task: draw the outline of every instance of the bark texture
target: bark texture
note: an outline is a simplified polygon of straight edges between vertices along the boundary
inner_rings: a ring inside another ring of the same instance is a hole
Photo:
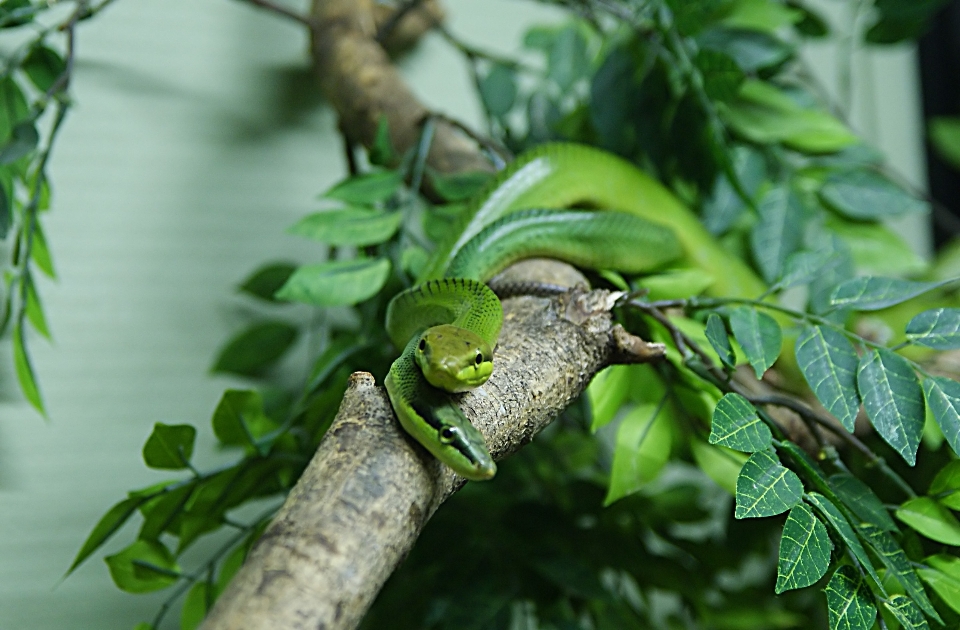
[[[349,629],[357,626],[386,579],[407,554],[432,513],[465,482],[433,458],[399,428],[384,390],[366,372],[354,373],[337,416],[309,466],[227,590],[221,596],[202,627],[206,630],[243,629]],[[610,310],[617,296],[606,291],[576,291],[551,299],[524,297],[505,301],[505,323],[495,356],[496,370],[485,386],[458,397],[465,414],[482,432],[495,459],[501,459],[527,443],[584,389],[595,373],[613,361],[647,361],[663,357],[664,347],[639,341],[611,322]]]

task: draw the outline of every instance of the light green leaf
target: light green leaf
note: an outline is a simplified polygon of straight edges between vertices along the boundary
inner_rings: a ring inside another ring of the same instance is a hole
[[[343,209],[333,210],[308,215],[289,228],[288,233],[305,237],[319,242],[337,246],[366,246],[380,244],[390,239],[399,229],[403,216],[401,212],[394,211],[390,212],[362,207],[351,207]]]
[[[924,423],[924,400],[920,384],[912,368],[902,357],[887,349],[875,349],[862,356],[858,370],[857,382],[867,415],[880,436],[898,452],[909,465],[914,465]]]
[[[262,300],[270,302],[276,302],[275,294],[286,282],[296,269],[296,265],[289,263],[272,263],[263,266],[254,272],[240,285],[239,290]]]
[[[867,543],[876,553],[892,575],[903,586],[905,590],[928,616],[943,623],[926,594],[919,579],[903,549],[890,534],[879,529],[869,524],[863,524],[858,527]]]
[[[917,214],[929,212],[929,208],[927,204],[911,195],[875,171],[869,170],[846,170],[832,173],[826,180],[820,190],[820,197],[826,204],[849,218],[860,220],[876,220],[908,214]]]
[[[383,286],[389,276],[391,265],[387,258],[337,261],[303,266],[297,269],[275,296],[284,300],[304,303],[316,306],[340,306],[357,304],[375,295]]]
[[[896,510],[896,516],[923,536],[942,543],[953,546],[960,546],[960,524],[950,511],[931,497],[916,497],[905,502]]]
[[[838,568],[828,583],[825,590],[828,610],[828,621],[830,630],[870,630],[873,626],[877,613],[871,593],[859,574],[852,566],[845,565]]]
[[[770,446],[772,437],[769,427],[760,419],[754,406],[744,397],[735,393],[728,393],[719,401],[713,415],[709,443],[745,452],[754,452],[763,450]]]
[[[105,558],[115,584],[123,591],[134,593],[144,593],[162,589],[175,583],[180,570],[172,553],[162,544],[156,541],[138,540],[118,553]]]
[[[34,328],[38,332],[47,339],[51,338],[41,303],[36,290],[36,285],[31,279],[27,287],[27,298],[25,308],[27,318]]]
[[[708,317],[705,329],[705,334],[708,340],[724,365],[733,368],[736,364],[736,356],[730,343],[726,328],[721,317],[715,313],[711,313]]]
[[[578,79],[589,74],[590,64],[587,54],[587,43],[577,24],[572,23],[562,28],[553,41],[548,53],[548,76],[556,82],[562,92],[570,89]]]
[[[758,379],[773,365],[779,355],[782,343],[782,333],[779,325],[772,317],[751,307],[742,306],[734,309],[730,312],[729,321],[734,336],[746,355]]]
[[[494,64],[490,70],[479,82],[479,89],[481,97],[490,115],[496,118],[500,118],[510,111],[514,104],[517,93],[515,74],[511,68],[502,64]]]
[[[895,616],[905,630],[929,630],[929,626],[921,611],[913,600],[904,595],[897,594],[890,597],[890,599],[884,602],[884,606]]]
[[[223,445],[242,445],[256,448],[256,441],[278,426],[264,413],[262,396],[257,392],[246,390],[226,390],[223,395],[212,417],[212,425],[215,436]]]
[[[938,554],[925,559],[926,567],[922,567],[917,570],[921,578],[940,596],[943,601],[955,611],[960,613],[960,557],[943,554]]]
[[[828,230],[840,238],[848,248],[856,269],[861,273],[876,276],[892,276],[899,277],[919,274],[927,269],[927,262],[915,252],[901,236],[882,223],[852,222],[837,218],[828,218],[825,224]]]
[[[143,446],[142,455],[147,466],[156,469],[168,469],[177,470],[187,468],[193,452],[196,430],[192,425],[169,425],[161,423],[155,423],[153,431]]]
[[[781,275],[787,257],[797,249],[801,241],[803,211],[801,203],[795,194],[786,187],[777,187],[769,190],[761,199],[758,205],[760,218],[751,231],[750,239],[753,256],[762,275],[767,282],[772,282]]]
[[[848,473],[837,473],[830,476],[828,481],[831,489],[839,496],[845,506],[864,522],[869,523],[884,531],[893,532],[899,532],[898,528],[883,503],[868,485],[856,477]]]
[[[609,423],[616,416],[628,394],[631,380],[630,375],[630,366],[624,365],[612,365],[596,375],[587,388],[587,394],[591,409],[592,417],[591,431],[595,431]]]
[[[438,194],[449,203],[467,201],[479,193],[493,178],[493,173],[482,171],[470,171],[470,172],[450,174],[432,174],[431,181]]]
[[[680,299],[698,295],[714,284],[715,278],[707,272],[697,269],[684,269],[646,276],[636,282],[636,289],[647,289],[647,299],[652,301],[663,300]]]
[[[835,416],[847,430],[852,432],[860,404],[856,383],[856,376],[859,360],[851,343],[843,334],[829,327],[823,326],[807,326],[796,341],[795,351],[797,363],[807,382],[819,400],[829,412]]]
[[[825,575],[829,566],[831,553],[833,546],[826,528],[816,517],[808,507],[801,503],[791,509],[784,526],[781,538],[775,591],[778,595],[785,591],[805,587],[815,583]]]
[[[776,456],[769,451],[760,451],[751,455],[741,470],[737,482],[736,505],[735,515],[737,519],[771,516],[783,513],[799,503],[803,490],[802,482],[795,473],[782,466]]]
[[[47,244],[45,236],[40,223],[36,222],[34,226],[33,244],[31,250],[31,259],[44,274],[51,278],[56,278],[56,274],[49,248]]]
[[[940,350],[947,350],[960,348],[960,308],[937,308],[922,312],[911,319],[906,328],[906,335],[913,342],[932,348]]]
[[[232,338],[220,352],[211,372],[230,373],[246,376],[254,376],[260,374],[279,359],[295,342],[299,333],[298,329],[282,321],[268,321],[255,323]]]
[[[960,118],[952,117],[935,117],[930,120],[929,127],[929,138],[940,156],[956,168],[960,170]]]
[[[691,439],[690,446],[694,459],[703,472],[712,480],[731,495],[735,496],[739,473],[748,457],[744,454],[724,447],[711,445],[696,439]]]
[[[110,508],[98,522],[88,536],[65,575],[69,575],[97,549],[117,531],[137,510],[139,506],[148,500],[149,496],[138,496],[122,500]]]
[[[13,356],[15,369],[21,390],[29,403],[42,415],[46,416],[44,405],[36,380],[32,365],[25,345],[24,332],[21,325],[17,324],[13,330]]]
[[[852,555],[856,560],[870,576],[876,585],[880,586],[881,580],[874,566],[872,561],[846,517],[834,503],[819,493],[812,492],[807,495],[807,500],[823,515],[827,522],[838,534]]]
[[[917,282],[884,277],[864,276],[844,282],[835,289],[831,297],[831,305],[837,308],[847,308],[863,311],[878,310],[901,303],[945,284],[950,281],[934,282]]]
[[[738,0],[729,14],[723,19],[722,23],[729,27],[772,32],[780,28],[794,23],[800,20],[803,16],[802,12],[782,4],[770,2],[763,0]]]
[[[604,500],[604,506],[609,505],[621,498],[635,492],[657,477],[669,458],[672,440],[671,428],[674,421],[672,410],[667,402],[661,405],[649,404],[638,405],[625,415],[618,429],[611,470],[611,476],[607,495]]]
[[[950,462],[940,470],[934,479],[929,489],[928,494],[939,500],[944,505],[955,510],[960,510],[960,460],[955,460]]]
[[[807,284],[815,279],[824,271],[840,263],[840,257],[836,252],[828,250],[794,252],[786,260],[783,272],[775,286],[781,290],[800,285]]]
[[[402,173],[398,171],[379,171],[351,177],[340,182],[323,194],[325,198],[340,200],[350,204],[367,205],[383,201],[394,195],[402,183]]]
[[[923,383],[923,391],[928,406],[942,432],[944,437],[955,453],[960,454],[960,383],[944,377],[927,377]],[[959,499],[957,505],[960,505]]]
[[[180,624],[180,630],[195,630],[199,627],[207,613],[208,606],[208,602],[212,602],[210,588],[207,582],[196,582],[188,592],[184,600],[181,611]]]

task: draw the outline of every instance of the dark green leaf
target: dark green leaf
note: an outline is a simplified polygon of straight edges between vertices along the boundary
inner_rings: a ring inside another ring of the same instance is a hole
[[[219,441],[225,445],[241,445],[256,446],[256,440],[275,429],[276,425],[264,412],[262,399],[259,393],[246,390],[227,390],[223,395],[213,415],[212,422],[214,433]]]
[[[960,348],[960,308],[938,308],[925,311],[913,317],[906,327],[906,336],[915,343],[939,350],[947,350]]]
[[[147,501],[148,497],[132,497],[119,502],[111,507],[98,522],[88,536],[65,575],[71,573],[97,549],[113,535],[136,511],[140,505]]]
[[[65,62],[58,53],[47,47],[41,45],[33,48],[22,62],[21,67],[36,87],[42,92],[47,93],[65,71]],[[62,83],[61,89],[66,88],[66,83]]]
[[[297,269],[275,296],[280,299],[304,303],[316,306],[341,306],[359,303],[375,295],[383,286],[389,276],[391,266],[389,260],[385,258],[377,259],[361,259],[338,261],[303,266]]]
[[[938,282],[918,282],[882,277],[863,276],[847,281],[837,287],[831,297],[831,304],[835,307],[866,311],[878,310],[901,303],[950,282],[950,280]]]
[[[924,423],[924,400],[920,384],[911,366],[902,357],[887,349],[871,350],[863,356],[858,369],[857,382],[867,416],[881,437],[897,451],[909,465],[914,465]]]
[[[238,289],[265,301],[276,302],[275,294],[286,282],[296,269],[296,265],[289,263],[273,263],[261,267],[248,277]]]
[[[323,197],[339,200],[353,204],[366,205],[384,201],[396,193],[403,181],[401,171],[379,171],[351,177],[342,181],[324,193]]]
[[[760,419],[755,408],[747,399],[737,393],[728,393],[719,401],[713,415],[709,443],[718,445],[744,452],[754,452],[763,450],[770,446],[772,437],[769,427]]]
[[[0,147],[0,165],[5,165],[15,162],[33,152],[39,141],[39,135],[34,125],[33,121],[25,121],[19,123],[13,128],[10,139],[4,146]]]
[[[942,504],[955,510],[960,510],[960,460],[954,460],[949,463],[939,471],[930,486],[928,494],[938,499]]]
[[[11,195],[12,187],[12,178],[8,169],[0,169],[0,241],[5,239],[13,222],[13,200]]]
[[[380,244],[390,239],[399,229],[403,216],[401,212],[388,212],[362,207],[351,207],[344,209],[334,210],[311,214],[300,220],[288,230],[292,234],[312,239],[326,244],[340,246],[366,246]]]
[[[798,365],[806,380],[817,397],[827,410],[836,417],[847,430],[852,432],[860,404],[856,383],[856,376],[859,360],[851,343],[842,333],[825,326],[808,326],[799,336],[796,343],[795,352]]]
[[[703,89],[711,99],[719,101],[729,100],[735,97],[745,76],[742,70],[732,58],[724,53],[707,48],[703,48],[696,55],[694,62],[703,75]]]
[[[758,379],[773,365],[779,355],[782,343],[782,333],[779,325],[772,317],[751,307],[744,306],[735,308],[730,312],[729,319],[730,325],[735,338],[743,349]]]
[[[791,57],[793,50],[789,44],[770,34],[763,32],[722,27],[715,27],[705,32],[697,38],[702,47],[723,52],[735,60],[742,70],[751,73],[778,66]]]
[[[29,22],[39,9],[34,7],[29,0],[4,0],[0,5],[0,28],[12,28],[24,25]]]
[[[838,235],[828,230],[824,230],[816,235],[817,249],[829,252],[837,257],[839,261],[835,266],[826,269],[809,284],[809,299],[810,309],[817,314],[825,315],[836,323],[846,322],[846,311],[836,311],[830,303],[830,296],[837,285],[853,277],[855,273],[855,263],[850,246]]]
[[[608,492],[603,505],[609,505],[621,498],[632,494],[657,477],[669,458],[672,440],[671,426],[675,421],[669,404],[639,404],[625,415],[620,424],[617,433]]]
[[[960,169],[960,118],[952,117],[934,117],[929,121],[928,135],[931,142],[939,155],[956,169]]]
[[[156,423],[153,431],[147,440],[142,450],[143,457],[147,466],[156,469],[171,469],[175,470],[187,468],[193,452],[196,430],[192,425],[168,425],[161,423]]]
[[[727,173],[719,173],[716,178],[712,193],[703,206],[703,221],[706,228],[714,235],[719,235],[728,231],[738,219],[746,208],[746,204],[731,182]],[[753,149],[743,146],[738,146],[733,149],[730,158],[734,172],[743,190],[750,198],[754,198],[760,185],[766,177],[766,166],[763,154]]]
[[[433,175],[431,181],[437,192],[448,202],[466,201],[478,194],[493,177],[491,173],[480,171],[469,172],[446,175],[437,173]]]
[[[386,115],[381,114],[378,121],[377,129],[373,144],[369,149],[369,159],[372,164],[388,167],[394,163],[397,159],[390,137],[388,121]]]
[[[784,526],[780,543],[776,585],[775,592],[779,594],[785,591],[805,587],[815,583],[827,573],[833,546],[826,528],[806,505],[799,503],[791,509]]]
[[[205,582],[196,582],[186,595],[181,611],[180,624],[180,630],[195,630],[199,627],[207,613],[208,606],[213,600],[213,596],[209,584]]]
[[[838,568],[828,583],[825,590],[826,594],[830,630],[869,630],[873,627],[877,613],[870,590],[863,581],[861,577],[852,566],[846,565]]]
[[[953,546],[960,546],[960,524],[950,511],[931,497],[916,497],[903,503],[896,511],[896,517],[911,527],[920,534],[932,540]]]
[[[817,278],[823,272],[841,263],[840,257],[836,252],[828,250],[819,250],[812,252],[806,251],[793,253],[786,260],[781,278],[777,280],[776,285],[780,291],[794,286],[808,284]]]
[[[869,523],[884,531],[893,532],[898,532],[899,530],[883,503],[868,485],[856,477],[848,473],[837,473],[829,477],[830,487],[840,498],[849,510],[864,522]]]
[[[860,220],[876,220],[908,214],[927,213],[929,209],[927,204],[911,195],[876,172],[869,170],[847,170],[832,173],[826,180],[820,190],[820,197],[826,204],[849,218]]]
[[[512,109],[517,95],[517,89],[514,71],[510,67],[500,64],[494,64],[490,70],[480,81],[479,87],[481,97],[490,115],[496,118],[502,117]]]
[[[219,354],[212,370],[213,372],[230,373],[248,376],[258,375],[279,359],[294,343],[300,331],[294,327],[282,321],[258,322],[232,338]]]
[[[932,15],[950,0],[876,0],[873,15],[876,21],[867,31],[865,35],[865,40],[870,43],[890,44],[904,40],[918,38],[929,26]]]
[[[921,611],[913,600],[904,595],[898,594],[891,596],[883,605],[895,616],[905,630],[929,630],[929,626]]]
[[[760,451],[751,455],[741,470],[737,482],[736,506],[735,515],[737,519],[773,516],[787,511],[799,502],[803,492],[803,485],[796,474],[782,466],[775,455],[769,451]]]
[[[176,534],[178,521],[192,492],[196,486],[196,481],[186,483],[167,485],[161,493],[139,507],[144,519],[137,537],[146,540],[157,540],[163,533],[167,532]]]
[[[788,0],[787,4],[792,8],[802,13],[802,17],[794,26],[797,32],[807,37],[814,38],[824,37],[830,33],[830,29],[828,23],[817,13],[808,7],[795,0]],[[832,626],[830,630],[835,630]]]
[[[144,593],[162,589],[175,583],[180,570],[171,552],[162,544],[156,541],[137,540],[119,553],[106,557],[105,560],[109,567],[111,576],[119,589],[133,593]]]
[[[590,62],[587,56],[587,43],[580,29],[577,24],[573,23],[563,28],[558,34],[551,47],[548,56],[548,75],[559,87],[563,91],[570,89],[577,80],[587,75],[590,68]]]
[[[711,313],[708,317],[705,329],[706,337],[724,365],[731,368],[735,366],[736,362],[736,357],[730,342],[726,328],[721,317],[715,313]]]
[[[945,438],[955,453],[960,454],[960,383],[944,377],[929,377],[924,380],[923,387],[925,398],[930,410],[941,429]]]
[[[955,611],[960,613],[960,557],[944,554],[938,554],[924,559],[925,567],[918,568],[918,572],[921,578],[940,596],[943,601]]]
[[[807,497],[809,502],[823,515],[827,522],[838,534],[854,558],[869,575],[877,585],[881,585],[881,580],[874,566],[872,561],[846,517],[834,503],[819,493],[811,492]]]
[[[18,323],[13,329],[13,356],[15,369],[21,390],[28,402],[42,415],[46,415],[41,394],[37,385],[35,376],[25,344],[24,331]]]
[[[765,281],[772,282],[781,275],[785,261],[799,246],[802,233],[802,218],[803,210],[799,200],[792,192],[783,187],[769,189],[760,201],[758,208],[761,217],[751,230],[750,240],[753,257]]]
[[[0,142],[6,143],[16,125],[28,118],[30,110],[26,100],[20,88],[12,77],[8,75],[0,79]]]
[[[916,573],[902,548],[891,535],[869,524],[862,524],[859,528],[869,546],[875,551],[889,571],[903,587],[906,591],[927,615],[941,623],[940,618],[933,607],[922,586]]]
[[[733,3],[729,0],[667,0],[666,4],[673,15],[673,22],[678,31],[685,36],[694,34],[723,17]]]

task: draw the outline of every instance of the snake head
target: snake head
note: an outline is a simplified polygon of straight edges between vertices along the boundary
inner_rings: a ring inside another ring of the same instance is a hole
[[[415,359],[426,379],[431,385],[449,392],[464,392],[483,384],[491,375],[493,368],[491,346],[473,331],[447,324],[430,327],[421,334],[415,350]]]

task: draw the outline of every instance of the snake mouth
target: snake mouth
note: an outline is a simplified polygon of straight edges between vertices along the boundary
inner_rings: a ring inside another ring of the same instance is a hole
[[[475,474],[468,477],[467,478],[474,481],[482,481],[491,479],[496,475],[497,469],[496,463],[491,458],[487,461],[483,462],[477,462],[475,466]]]

